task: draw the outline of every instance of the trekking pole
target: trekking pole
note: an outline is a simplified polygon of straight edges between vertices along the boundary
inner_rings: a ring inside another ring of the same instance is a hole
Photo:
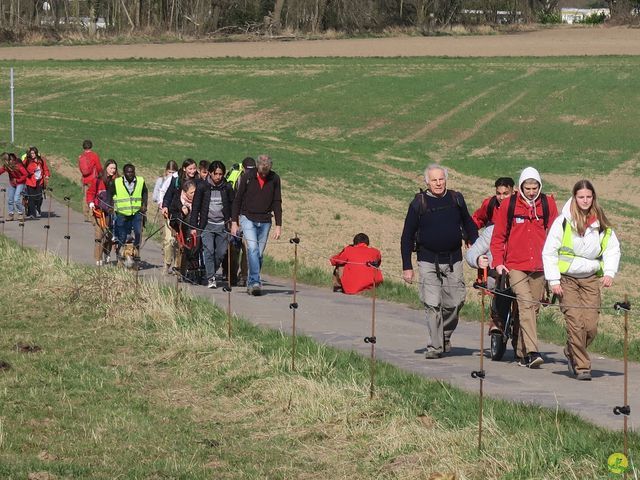
[[[227,253],[227,285],[223,287],[223,291],[227,292],[227,320],[228,334],[228,338],[231,338],[231,328],[232,330],[231,319],[232,316],[231,311],[231,294],[232,290],[231,281],[232,274],[231,273],[231,236],[228,240]]]
[[[180,299],[180,288],[179,284],[181,276],[182,264],[182,257],[183,247],[179,246],[178,250],[178,254],[180,259],[180,268],[176,270],[176,278],[175,289],[176,293],[175,302],[176,307],[178,306]],[[177,264],[177,259],[176,261],[176,266]]]
[[[52,197],[51,193],[48,197],[49,202],[48,203],[47,224],[42,227],[46,230],[45,237],[45,244],[44,251],[45,255],[47,254],[48,250],[48,242],[50,227],[51,217],[52,201]],[[47,189],[51,192],[53,190],[50,188]]]
[[[481,311],[480,334],[480,366],[478,371],[473,371],[471,374],[472,378],[479,378],[479,407],[478,430],[478,451],[482,451],[483,407],[483,385],[485,374],[483,367],[484,357],[484,328],[486,311],[485,304],[485,299],[487,284],[487,268],[482,269],[478,269],[478,278],[474,284],[474,288],[480,288],[481,292]]]
[[[7,208],[6,203],[6,188],[2,188],[0,191],[3,193],[2,210],[3,211],[2,216],[2,234],[4,235],[5,231],[6,215]]]
[[[295,237],[290,239],[290,243],[294,244],[294,258],[293,281],[293,296],[292,303],[290,303],[289,307],[292,311],[292,359],[291,366],[292,372],[296,370],[295,364],[296,350],[296,311],[298,307],[297,298],[297,278],[298,256],[298,247],[300,240],[296,233],[294,233]]]
[[[364,342],[371,344],[370,361],[370,399],[373,399],[375,392],[375,363],[376,353],[375,349],[376,341],[376,329],[375,331],[376,324],[375,322],[376,318],[376,296],[377,292],[376,287],[376,270],[380,263],[376,261],[371,262],[367,262],[367,266],[371,267],[373,271],[372,309],[371,314],[371,337],[364,337]]]
[[[624,302],[616,302],[614,305],[614,309],[619,312],[620,310],[624,311],[624,377],[623,406],[618,406],[614,407],[613,411],[615,415],[623,415],[623,437],[624,453],[625,457],[628,457],[628,418],[631,412],[630,407],[628,404],[628,317],[631,306],[628,300],[628,295],[625,293]],[[627,479],[627,472],[624,472],[624,478]]]
[[[67,204],[67,233],[64,238],[65,238],[67,243],[66,248],[66,265],[69,265],[70,245],[70,238],[71,240],[70,231],[70,202],[71,198],[68,196],[64,196],[64,200]]]

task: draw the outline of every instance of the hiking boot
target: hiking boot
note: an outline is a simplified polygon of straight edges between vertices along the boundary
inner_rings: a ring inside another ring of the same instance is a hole
[[[17,218],[17,219],[19,222],[23,222],[25,221],[25,217],[24,214],[19,214]]]
[[[256,284],[251,287],[252,289],[252,293],[250,293],[254,296],[260,296],[262,293],[260,284]]]
[[[537,352],[532,352],[528,354],[518,362],[518,366],[523,366],[529,368],[538,368],[545,362],[541,355]]]
[[[566,345],[563,349],[564,356],[566,357],[567,361],[567,366],[569,373],[573,376],[577,375],[576,374],[575,367],[574,365],[567,346]]]
[[[247,286],[247,279],[245,278],[239,278],[237,282],[237,286],[239,287],[243,287]]]
[[[575,378],[578,380],[583,381],[591,381],[592,379],[591,372],[587,371],[582,371],[577,373]]]
[[[436,350],[427,350],[425,354],[425,359],[438,359],[442,357],[442,353],[440,351]]]
[[[207,287],[210,289],[216,289],[217,287],[217,283],[215,277],[211,277],[213,278],[209,279]]]
[[[340,286],[334,286],[333,288],[333,292],[336,293],[344,293],[343,288]]]
[[[449,353],[452,349],[451,341],[449,340],[445,340],[444,347],[444,353]]]
[[[11,213],[7,215],[6,221],[14,221],[14,215],[15,214]]]

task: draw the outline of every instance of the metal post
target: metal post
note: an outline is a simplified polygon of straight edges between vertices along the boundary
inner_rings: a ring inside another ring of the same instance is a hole
[[[66,241],[67,241],[66,250],[66,265],[69,265],[70,249],[70,238],[71,240],[70,231],[70,200],[71,200],[69,196],[65,196],[64,199],[67,204],[67,233],[65,237]]]
[[[50,227],[51,218],[52,200],[52,195],[50,192],[49,197],[48,209],[47,220],[47,224],[43,226],[46,231],[45,238],[45,244],[44,251],[45,255],[47,254],[48,250],[48,242]],[[49,192],[53,190],[50,188],[48,188]]]
[[[15,118],[14,109],[14,70],[12,66],[10,69],[10,100],[11,106],[10,104],[11,116],[11,144],[14,144],[15,138],[15,121],[14,116]]]
[[[290,243],[294,244],[294,258],[293,281],[293,295],[292,302],[289,307],[292,311],[292,359],[291,366],[292,372],[296,370],[295,362],[297,345],[296,344],[297,339],[296,336],[296,312],[298,307],[297,298],[297,281],[298,259],[298,245],[300,241],[296,233],[294,238],[290,239]]]

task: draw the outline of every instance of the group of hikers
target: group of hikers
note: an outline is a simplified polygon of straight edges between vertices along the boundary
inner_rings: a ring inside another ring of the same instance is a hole
[[[536,369],[545,362],[538,345],[537,318],[547,290],[557,298],[565,318],[568,339],[564,351],[570,372],[579,380],[591,380],[591,364],[587,349],[596,336],[602,289],[611,286],[619,265],[621,246],[598,200],[594,186],[587,180],[579,180],[559,213],[553,196],[544,194],[541,176],[534,167],[524,168],[516,185],[511,177],[500,177],[495,183],[495,195],[486,198],[472,215],[461,193],[448,188],[448,170],[434,163],[423,172],[427,189],[416,194],[408,208],[400,241],[403,281],[413,283],[415,278],[411,255],[416,252],[419,295],[425,309],[427,332],[426,359],[438,359],[453,349],[451,341],[466,294],[463,272],[463,258],[472,267],[486,271],[488,279],[506,279],[517,305],[517,323],[513,331],[514,349],[518,365]],[[249,295],[262,295],[262,257],[274,219],[273,239],[281,236],[282,214],[281,184],[268,155],[261,155],[255,160],[249,156],[228,170],[223,162],[187,159],[179,166],[171,160],[154,185],[151,197],[163,219],[164,240],[163,244],[164,272],[216,289],[222,278],[237,286],[246,286]],[[82,177],[85,220],[95,224],[95,258],[97,266],[110,263],[112,250],[120,262],[127,254],[138,260],[143,226],[147,223],[148,187],[131,163],[123,166],[121,175],[116,161],[109,159],[102,165],[90,140],[85,140],[77,163]],[[0,171],[9,175],[6,221],[25,219],[25,204],[28,218],[38,218],[50,174],[47,162],[33,146],[20,159],[14,153],[2,153]],[[357,293],[382,283],[381,252],[370,246],[367,234],[358,232],[351,244],[329,259],[334,268],[334,292]],[[493,310],[489,333],[505,329],[503,319]]]
[[[217,288],[220,279],[228,279],[232,285],[245,286],[250,295],[259,296],[262,292],[261,271],[264,251],[272,224],[272,215],[275,219],[274,240],[281,236],[282,208],[280,177],[272,169],[272,158],[261,154],[256,161],[249,156],[228,171],[224,162],[186,159],[179,168],[175,161],[168,162],[163,173],[154,183],[151,198],[162,216],[164,272],[194,283],[203,283],[210,288]],[[102,166],[90,140],[85,140],[78,164],[81,173],[85,199],[85,221],[94,222],[96,244],[94,254],[97,266],[110,262],[113,248],[119,263],[129,254],[138,261],[143,227],[147,221],[149,191],[144,178],[136,174],[135,165],[124,164],[121,177],[115,160],[108,160]]]
[[[564,351],[571,374],[579,380],[591,380],[591,364],[587,349],[596,336],[602,289],[611,286],[619,265],[620,245],[608,219],[598,201],[594,186],[587,180],[580,180],[573,187],[571,195],[559,213],[553,196],[543,193],[541,176],[535,168],[527,167],[522,171],[516,189],[514,180],[508,177],[499,178],[495,183],[495,195],[485,199],[479,209],[470,215],[462,194],[447,188],[447,170],[439,165],[429,165],[424,174],[427,189],[416,195],[408,208],[401,239],[401,250],[404,280],[410,284],[415,280],[411,253],[416,250],[419,276],[418,290],[425,309],[427,328],[426,359],[436,359],[451,351],[451,341],[465,297],[463,273],[463,243],[469,245],[465,256],[469,266],[488,270],[489,275],[506,277],[517,303],[518,322],[514,347],[518,365],[536,369],[545,362],[538,345],[537,317],[545,295],[545,283],[557,298],[566,321],[567,341]],[[500,318],[494,315],[490,330],[503,328]]]
[[[48,184],[50,175],[50,171],[45,157],[41,156],[37,148],[32,145],[20,158],[14,153],[3,152],[0,156],[0,175],[6,172],[9,178],[9,185],[7,189],[7,201],[5,221],[25,221],[25,219],[33,219],[40,218],[42,214],[41,209]]]

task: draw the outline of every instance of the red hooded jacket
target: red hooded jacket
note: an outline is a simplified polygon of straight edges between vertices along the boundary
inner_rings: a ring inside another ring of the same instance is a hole
[[[381,255],[380,251],[363,243],[360,243],[354,246],[348,245],[339,253],[330,259],[331,265],[336,266],[344,266],[344,270],[341,279],[342,287],[345,294],[355,294],[372,287],[374,280],[376,285],[380,284],[383,280],[382,272],[379,269],[366,265],[367,262],[381,262]]]
[[[26,169],[28,174],[26,181],[26,185],[32,188],[36,187],[38,182],[36,179],[35,173],[38,167],[41,169],[41,176],[40,180],[50,176],[50,173],[45,157],[41,157],[33,161],[28,161],[26,165]]]
[[[543,271],[542,253],[547,233],[544,226],[542,202],[539,196],[536,200],[533,207],[526,202],[518,191],[516,202],[509,239],[506,238],[507,230],[508,205],[509,199],[503,200],[504,206],[494,212],[493,216],[494,222],[494,228],[491,240],[490,247],[492,258],[492,266],[505,265],[509,270],[513,269],[523,271]],[[549,207],[549,216],[547,224],[548,230],[558,214],[557,207],[553,196],[547,195]]]

